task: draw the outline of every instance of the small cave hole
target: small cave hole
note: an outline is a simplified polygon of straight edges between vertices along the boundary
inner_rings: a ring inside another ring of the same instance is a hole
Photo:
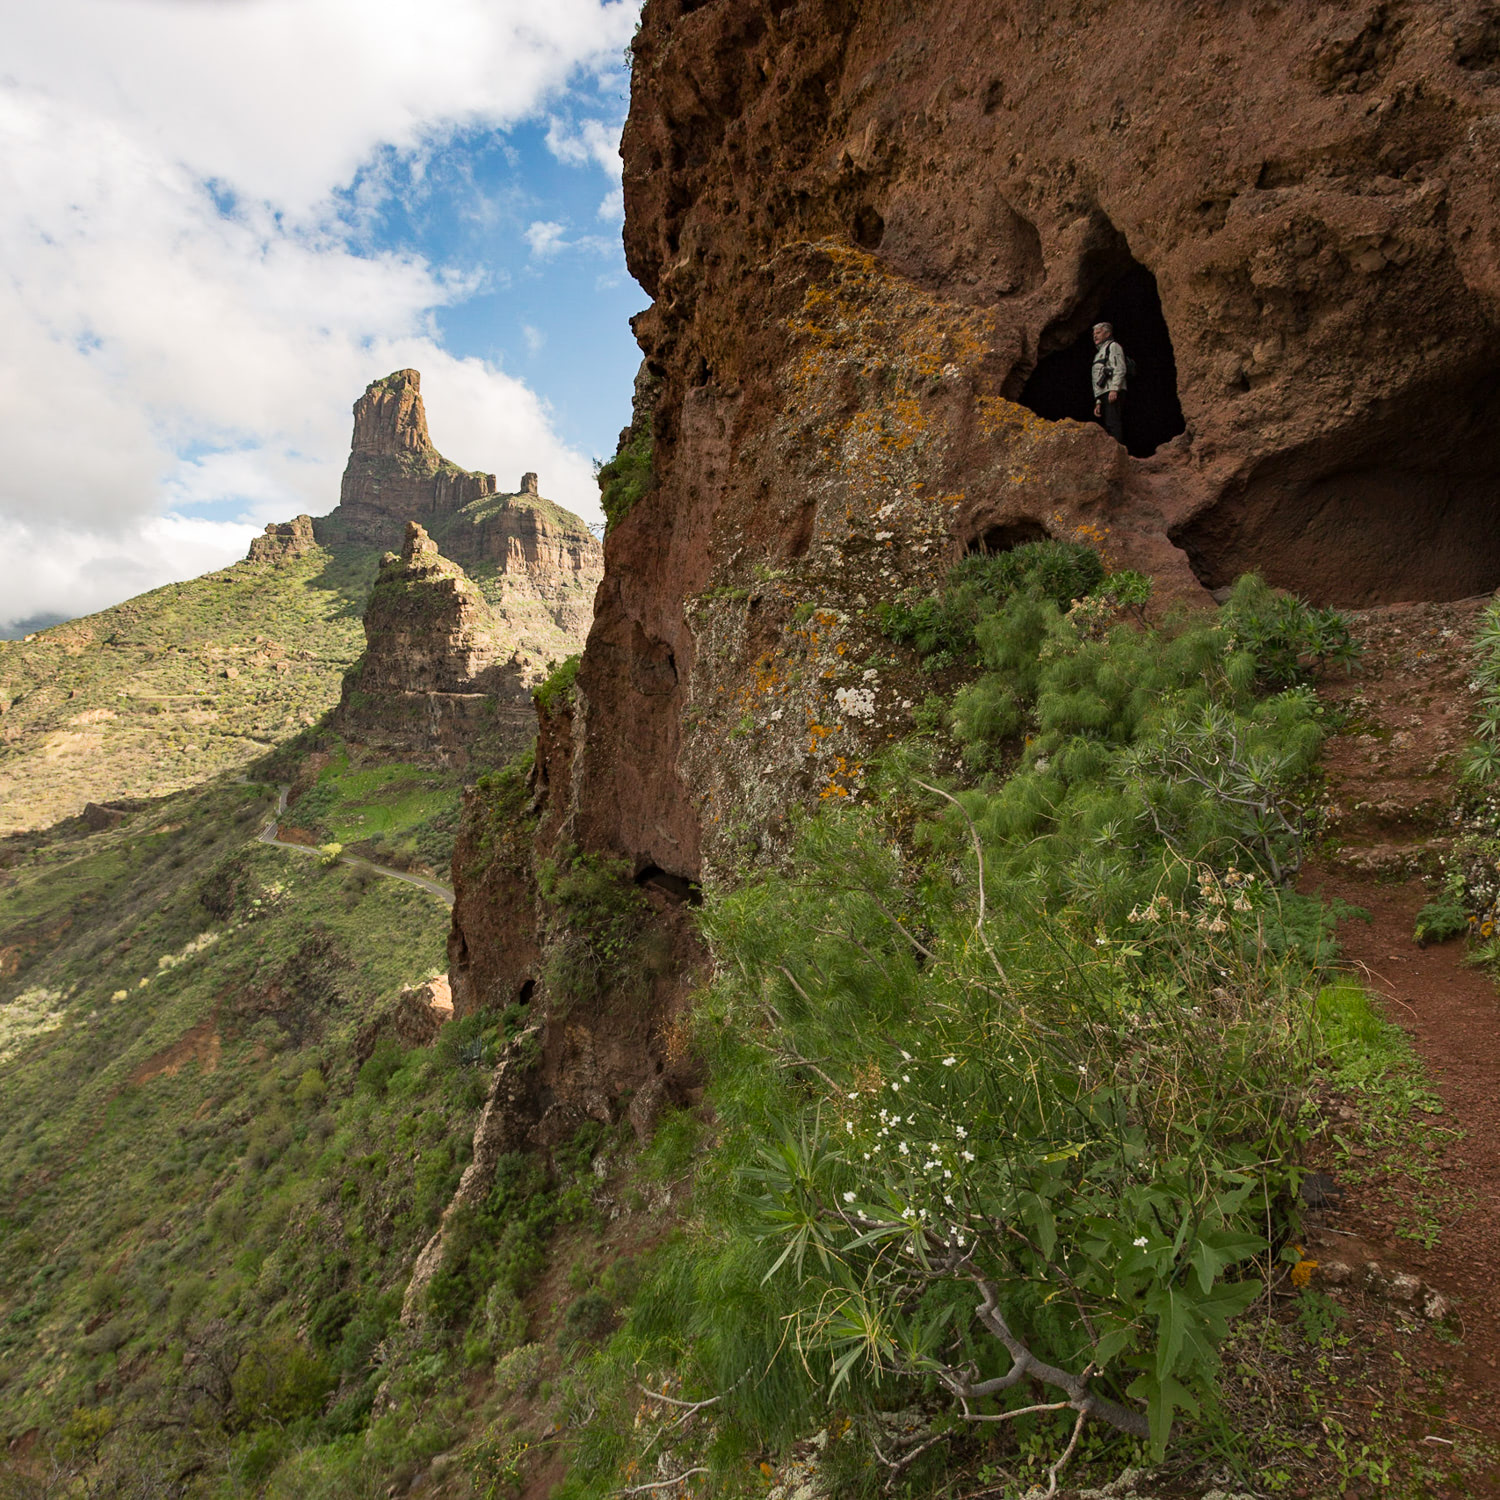
[[[532,999],[536,989],[536,980],[528,977],[519,987],[516,994],[516,1003],[523,1005],[529,1004]]]
[[[1125,398],[1124,427],[1127,449],[1134,457],[1145,457],[1186,429],[1178,394],[1175,358],[1154,275],[1138,262],[1130,262],[1128,268],[1105,286],[1097,301],[1088,300],[1056,335],[1071,341],[1042,356],[1020,392],[1020,403],[1047,420],[1094,421],[1091,369],[1095,351],[1091,327],[1100,320],[1113,324],[1114,336],[1136,367]],[[1086,320],[1081,330],[1074,335],[1080,315]]]
[[[701,906],[703,898],[701,886],[696,882],[686,877],[666,871],[653,864],[647,864],[635,875],[635,882],[638,886],[658,890],[676,903]]]
[[[971,554],[999,554],[1028,543],[1047,540],[1050,534],[1046,527],[1036,520],[1022,519],[1008,523],[994,525],[979,534],[969,545],[966,551]]]
[[[885,226],[882,215],[871,205],[866,204],[860,207],[855,213],[852,226],[855,243],[866,250],[874,250],[879,247],[884,237]]]

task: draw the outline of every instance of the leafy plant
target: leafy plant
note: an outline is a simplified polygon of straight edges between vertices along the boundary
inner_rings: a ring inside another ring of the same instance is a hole
[[[650,421],[644,421],[630,431],[613,457],[595,468],[595,476],[601,490],[601,507],[605,515],[607,528],[611,529],[621,521],[651,486],[653,443]]]
[[[1427,903],[1420,909],[1415,920],[1413,937],[1420,947],[1431,943],[1442,943],[1463,935],[1468,931],[1470,923],[1469,914],[1463,902],[1454,895],[1446,893],[1436,900]]]
[[[534,690],[533,696],[544,713],[550,714],[562,700],[571,698],[581,660],[581,654],[573,654],[557,665],[541,685]]]

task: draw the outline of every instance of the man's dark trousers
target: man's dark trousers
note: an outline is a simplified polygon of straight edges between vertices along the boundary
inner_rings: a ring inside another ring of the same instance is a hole
[[[1116,400],[1110,401],[1107,393],[1099,398],[1103,424],[1110,436],[1123,445],[1125,441],[1123,433],[1123,419],[1124,393],[1118,393]]]

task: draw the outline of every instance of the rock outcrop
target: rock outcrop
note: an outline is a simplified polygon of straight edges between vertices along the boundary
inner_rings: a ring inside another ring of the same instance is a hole
[[[436,537],[447,554],[467,566],[493,564],[514,588],[548,599],[567,587],[587,596],[603,571],[600,545],[580,518],[542,498],[536,472],[526,472],[516,493],[500,493],[494,474],[465,471],[442,456],[431,443],[417,370],[401,370],[371,384],[355,406],[351,453],[342,479],[339,508],[316,524],[321,535],[383,546],[397,546],[407,521],[418,520]]]
[[[280,564],[308,551],[317,546],[312,518],[304,513],[285,523],[268,523],[264,535],[251,539],[246,561]]]
[[[1193,604],[1250,568],[1323,604],[1462,597],[1500,584],[1500,532],[1493,524],[1500,459],[1500,219],[1492,188],[1500,162],[1500,23],[1477,0],[1383,0],[1205,6],[1180,0],[991,7],[971,0],[810,0],[793,8],[647,0],[634,46],[633,94],[624,140],[627,262],[653,303],[634,323],[648,376],[632,433],[651,433],[651,486],[612,529],[565,756],[550,757],[541,826],[551,839],[622,855],[639,876],[712,881],[784,849],[789,806],[859,796],[868,756],[904,729],[926,689],[880,634],[876,606],[906,591],[930,589],[963,552],[1048,536],[1093,540],[1115,564],[1153,573],[1159,601]],[[1103,314],[1138,360],[1127,452],[1090,421],[1088,329]],[[665,1055],[653,1040],[621,1091],[661,1074]],[[567,1090],[567,1064],[548,1050],[547,1089]],[[487,989],[475,948],[471,989]]]
[[[431,442],[417,372],[406,368],[371,383],[354,406],[354,424],[350,456],[342,478],[339,507],[335,515],[349,538],[377,545],[393,545],[411,518],[430,524],[470,502],[495,494],[495,475],[466,471],[442,457]]]
[[[483,740],[489,757],[503,759],[523,747],[535,730],[530,690],[545,676],[545,667],[517,648],[515,633],[460,567],[443,557],[422,525],[408,521],[403,552],[384,555],[364,616],[367,650],[347,675],[334,725],[368,744],[405,753],[435,752],[464,759]]]

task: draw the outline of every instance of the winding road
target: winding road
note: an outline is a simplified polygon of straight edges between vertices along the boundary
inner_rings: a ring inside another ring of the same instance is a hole
[[[430,879],[374,863],[360,857],[341,854],[336,862],[416,886],[451,907],[454,901],[454,893],[452,889]],[[317,855],[319,847],[281,839],[278,825],[285,812],[290,788],[290,784],[280,784],[278,788],[278,802],[276,812],[257,836],[258,841],[275,845],[279,848]]]

